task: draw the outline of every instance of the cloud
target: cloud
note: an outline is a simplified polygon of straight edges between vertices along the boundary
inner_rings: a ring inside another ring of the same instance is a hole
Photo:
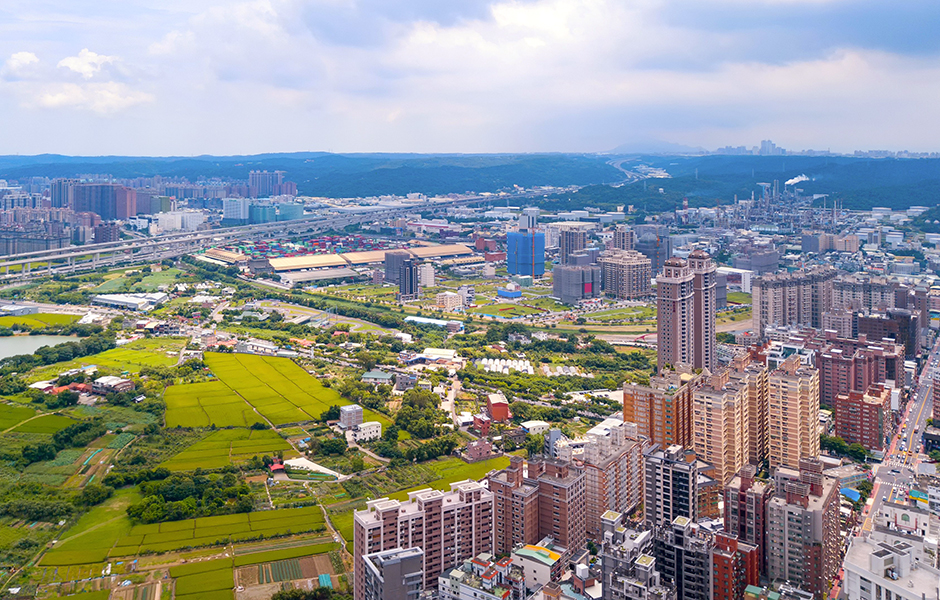
[[[768,137],[787,147],[935,149],[940,135],[940,109],[933,100],[940,92],[940,2],[913,0],[900,4],[870,0],[404,0],[168,0],[157,10],[133,0],[113,11],[82,1],[46,0],[50,8],[39,13],[25,0],[12,0],[14,18],[0,24],[0,52],[11,57],[0,71],[0,110],[20,112],[10,119],[22,139],[35,139],[38,152],[49,136],[35,135],[55,123],[56,139],[80,152],[187,153],[330,149],[338,151],[603,151],[634,139],[661,139],[693,146],[750,145]],[[116,133],[88,138],[75,110],[106,114]],[[44,63],[23,48],[63,60]],[[2,105],[5,95],[16,99],[22,107]]]
[[[66,68],[81,75],[85,79],[89,79],[99,73],[104,65],[112,63],[117,59],[112,56],[100,55],[85,48],[80,51],[78,55],[65,58],[59,61],[57,66]]]
[[[108,114],[141,104],[152,102],[154,98],[151,94],[131,89],[123,83],[107,82],[105,83],[91,83],[82,85],[70,83],[51,86],[37,96],[37,100],[40,106],[47,108],[71,108],[88,110],[101,114]]]

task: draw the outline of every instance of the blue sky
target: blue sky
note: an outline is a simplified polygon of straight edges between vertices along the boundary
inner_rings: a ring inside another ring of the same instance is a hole
[[[692,146],[754,145],[768,138],[788,148],[940,150],[940,3],[935,1],[813,0],[309,0],[120,0],[3,0],[0,11],[0,153],[183,155],[313,150],[344,152],[491,152],[602,151],[624,144],[658,140]]]

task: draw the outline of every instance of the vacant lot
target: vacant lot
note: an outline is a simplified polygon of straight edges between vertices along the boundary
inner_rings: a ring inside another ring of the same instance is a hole
[[[504,318],[512,318],[536,314],[542,312],[537,309],[521,305],[504,303],[480,306],[470,309],[466,312],[476,314]]]
[[[212,469],[223,467],[229,464],[244,461],[255,455],[271,455],[278,451],[292,451],[291,446],[274,431],[264,430],[233,429],[216,431],[161,465],[172,470],[192,470],[197,468]]]

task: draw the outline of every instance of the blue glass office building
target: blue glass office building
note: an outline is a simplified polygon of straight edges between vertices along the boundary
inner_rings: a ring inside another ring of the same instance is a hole
[[[528,232],[509,232],[507,236],[507,266],[509,275],[517,275],[538,277],[543,275],[545,271],[545,238],[544,233],[540,232],[526,231]]]

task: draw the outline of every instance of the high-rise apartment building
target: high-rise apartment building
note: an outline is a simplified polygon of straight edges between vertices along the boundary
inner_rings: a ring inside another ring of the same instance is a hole
[[[418,268],[418,277],[420,286],[429,288],[435,286],[435,273],[434,266],[430,263],[422,263]]]
[[[606,293],[620,299],[635,299],[648,297],[652,294],[651,284],[652,276],[651,263],[648,258],[636,251],[615,249],[602,252],[598,261],[602,271],[603,288]]]
[[[814,458],[801,460],[798,471],[783,467],[774,472],[776,494],[767,505],[767,546],[768,578],[774,582],[788,582],[814,594],[818,600],[824,600],[828,591],[828,583],[838,570],[840,557],[839,484],[837,479],[823,475],[821,462]]]
[[[757,469],[754,465],[745,465],[725,488],[723,508],[724,529],[730,535],[734,536],[740,541],[757,547],[760,558],[760,572],[766,572],[766,544],[765,540],[766,530],[766,511],[767,505],[774,492],[773,481],[756,479]]]
[[[538,461],[530,461],[528,465],[528,476],[537,483],[539,494],[539,525],[541,537],[551,536],[556,545],[569,549],[581,548],[585,542],[585,476],[565,463],[546,458]]]
[[[546,537],[551,537],[556,545],[570,549],[580,548],[585,543],[585,476],[564,462],[546,458],[529,460],[527,477],[523,475],[524,468],[522,458],[512,457],[506,469],[488,475],[487,480],[494,499],[493,527],[494,535],[494,553],[510,553],[517,544],[535,544]]]
[[[831,267],[820,267],[807,271],[765,275],[755,278],[752,282],[753,323],[758,335],[762,337],[767,326],[802,326],[820,328],[822,324],[822,315],[833,308],[833,284],[838,272]]]
[[[731,379],[731,369],[722,369],[721,371],[704,379],[704,384],[693,391],[692,409],[693,423],[692,448],[697,456],[714,467],[711,476],[724,487],[748,460],[749,448],[749,419],[748,384],[739,378]]]
[[[610,510],[628,514],[643,501],[644,477],[644,452],[650,448],[649,439],[637,435],[637,425],[609,418],[587,432],[581,442],[583,449],[581,469],[585,477],[586,501],[586,531],[589,539],[600,540],[602,529],[602,516]]]
[[[120,241],[121,226],[115,222],[109,222],[107,223],[101,223],[94,228],[94,243],[107,243]]]
[[[596,298],[601,295],[602,283],[602,270],[598,265],[587,264],[583,265],[556,265],[553,270],[553,296],[559,299],[563,304],[575,304],[582,300]]]
[[[599,555],[601,570],[602,600],[676,600],[676,589],[674,584],[662,577],[658,570],[652,547],[653,535],[652,531],[638,531],[628,528],[624,523],[623,514],[615,511],[608,511],[602,518],[601,548]]]
[[[663,371],[660,375],[650,377],[650,385],[641,385],[634,382],[625,382],[623,389],[623,413],[624,421],[637,424],[637,434],[646,437],[654,444],[658,444],[663,447],[678,445],[691,448],[692,444],[692,397],[694,389],[700,384],[703,375],[695,373],[690,365],[683,365],[674,370]]]
[[[814,368],[801,365],[798,355],[793,355],[781,363],[779,367],[770,373],[768,379],[768,454],[771,469],[782,466],[793,468],[798,467],[802,458],[814,458],[819,455],[820,445],[818,429],[819,399],[819,372]]]
[[[811,340],[806,344],[816,350],[816,364],[820,374],[820,397],[822,402],[829,406],[833,406],[839,394],[847,394],[852,391],[866,391],[871,385],[892,382],[896,386],[903,381],[905,349],[901,346],[884,340],[870,342],[865,334],[860,334],[854,339],[836,337],[832,332],[825,332],[824,337]]]
[[[718,497],[720,492],[716,482],[706,474],[711,470],[711,466],[697,459],[693,453],[676,444],[665,449],[654,446],[644,454],[645,470],[644,503],[646,528],[653,530],[659,527],[667,527],[677,517],[684,517],[693,520],[708,516],[717,516]]]
[[[508,554],[519,544],[535,544],[540,540],[539,507],[539,493],[538,486],[531,482],[527,483],[524,476],[524,460],[517,456],[510,456],[510,466],[487,476],[488,485],[494,500],[493,524],[494,534],[494,553],[499,554]]]
[[[613,233],[613,238],[612,243],[614,249],[625,250],[634,250],[635,235],[632,229],[624,225],[621,225],[616,227]]]
[[[673,247],[673,240],[665,232],[659,233],[647,232],[639,237],[634,244],[634,249],[650,258],[653,273],[659,273],[664,267],[665,262],[672,257]]]
[[[423,588],[424,582],[424,553],[421,548],[415,547],[406,549],[397,548],[364,555],[361,563],[364,570],[363,600],[417,600]]]
[[[250,195],[255,198],[262,197],[267,197],[282,194],[281,186],[284,182],[283,176],[285,172],[279,171],[270,172],[266,171],[250,171],[249,176],[249,185]]]
[[[507,251],[506,256],[507,270],[510,275],[541,277],[545,271],[545,236],[543,232],[529,230],[512,232],[507,233]]]
[[[714,369],[717,362],[715,333],[716,295],[716,267],[708,254],[699,249],[690,254],[689,261],[676,257],[670,259],[665,262],[662,274],[657,277],[657,297],[658,303],[657,326],[657,365],[660,370],[667,365],[689,364],[697,368]]]
[[[578,253],[587,247],[587,234],[585,230],[577,227],[567,227],[560,230],[559,243],[559,264],[564,265],[569,264],[571,255]]]
[[[769,388],[768,369],[760,359],[758,352],[750,350],[734,357],[730,365],[732,370],[731,378],[738,380],[747,388],[747,415],[748,443],[747,462],[757,465],[767,458],[768,450],[768,402]]]
[[[714,370],[717,364],[716,343],[716,324],[717,300],[716,296],[717,276],[717,268],[710,256],[702,250],[693,250],[689,256],[688,263],[693,276],[693,292],[692,329],[693,359],[692,363],[695,368]]]
[[[402,301],[407,301],[417,299],[420,295],[420,291],[418,265],[416,259],[408,258],[403,261],[400,268],[398,280],[399,286],[398,300]]]
[[[759,562],[760,558],[758,548],[726,533],[716,533],[714,537],[715,544],[712,550],[712,589],[711,600],[739,600],[745,597],[745,591],[747,587],[759,584],[760,578]]]
[[[897,307],[896,297],[901,288],[898,281],[881,276],[862,273],[841,275],[833,281],[833,307],[856,311],[884,310]]]
[[[136,191],[117,184],[99,183],[76,183],[71,186],[72,200],[72,208],[77,212],[92,212],[98,214],[102,220],[126,220],[137,215]]]
[[[398,283],[401,272],[401,267],[405,260],[411,258],[411,254],[405,250],[394,250],[385,252],[384,257],[385,277],[385,281],[391,283]]]
[[[540,209],[537,207],[528,207],[523,209],[518,222],[520,230],[524,231],[533,229],[537,226]]]
[[[398,548],[421,548],[424,553],[422,589],[434,584],[442,573],[483,552],[493,552],[493,495],[484,485],[469,480],[450,484],[450,492],[427,489],[409,492],[406,503],[384,498],[367,502],[366,509],[354,512],[354,596],[356,600],[365,600],[366,570],[363,560],[365,555]]]
[[[940,571],[932,566],[916,559],[913,545],[907,542],[889,543],[862,537],[854,538],[846,553],[844,564],[845,574],[844,590],[848,600],[917,600],[934,599],[938,597],[937,591],[940,586]]]
[[[858,443],[870,451],[883,451],[893,431],[893,421],[891,415],[891,388],[881,384],[871,386],[864,392],[855,390],[836,396],[834,411],[835,434],[843,439],[847,444]]]
[[[662,370],[669,365],[693,364],[693,285],[694,277],[685,259],[675,257],[667,260],[664,265],[663,272],[657,276],[657,369]]]
[[[50,185],[50,203],[53,208],[68,208],[73,207],[73,192],[74,186],[80,182],[74,179],[65,179],[59,178],[52,181]]]
[[[677,600],[691,600],[710,599],[712,590],[712,556],[714,545],[714,537],[689,518],[679,516],[669,523],[655,528],[653,547],[658,569],[664,579],[671,581],[677,587]]]

